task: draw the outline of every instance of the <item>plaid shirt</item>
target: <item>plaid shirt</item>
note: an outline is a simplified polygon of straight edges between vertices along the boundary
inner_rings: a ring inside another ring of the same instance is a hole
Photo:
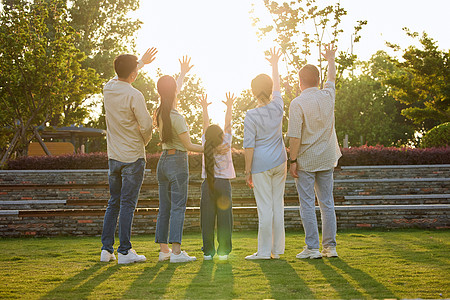
[[[335,120],[334,114],[335,96],[335,87],[334,82],[328,81],[322,91],[316,87],[305,89],[300,96],[296,98],[291,102],[289,112],[289,123],[287,136],[301,139],[298,157],[298,169],[311,172],[328,170],[336,166],[337,162],[341,155],[334,126]]]

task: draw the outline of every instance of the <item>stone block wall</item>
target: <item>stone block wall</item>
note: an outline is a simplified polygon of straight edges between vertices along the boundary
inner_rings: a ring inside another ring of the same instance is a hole
[[[344,167],[335,170],[334,190],[338,228],[401,228],[410,227],[433,228],[450,228],[449,214],[450,208],[450,165],[436,165],[434,166],[390,166]],[[78,170],[56,171],[0,171],[0,236],[101,235],[104,211],[109,197],[107,170]],[[133,234],[153,234],[155,230],[158,201],[158,189],[154,172],[147,170],[141,192],[137,211],[134,219]],[[251,190],[245,186],[243,174],[239,173],[238,178],[232,181],[233,197],[234,230],[256,230],[258,223],[255,201]],[[200,173],[192,173],[190,177],[188,208],[185,220],[185,231],[200,231],[199,213],[200,186],[201,182]],[[299,206],[294,180],[288,176],[286,184],[285,206]],[[285,211],[285,228],[302,228],[298,208],[290,208]],[[366,207],[381,205],[431,205],[439,205],[432,209],[408,208],[383,209],[373,210]],[[63,200],[64,203],[52,203],[48,200]],[[320,214],[317,210],[317,217],[320,226]]]

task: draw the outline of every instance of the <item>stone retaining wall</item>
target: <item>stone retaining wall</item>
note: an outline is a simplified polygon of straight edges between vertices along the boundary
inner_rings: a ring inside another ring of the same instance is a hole
[[[334,192],[337,209],[338,228],[378,227],[382,228],[411,227],[434,228],[450,228],[450,223],[448,215],[450,206],[450,165],[435,165],[431,166],[389,166],[343,167],[335,170]],[[108,197],[107,170],[75,170],[53,171],[0,171],[0,236],[15,236],[32,235],[41,236],[64,235],[100,235],[102,226],[104,210]],[[133,234],[153,234],[155,229],[158,199],[157,184],[154,172],[147,170],[140,196],[139,208],[135,216],[133,228]],[[238,178],[232,181],[233,195],[234,230],[256,230],[258,225],[255,203],[252,191],[245,186],[243,174],[239,173]],[[190,179],[188,208],[184,227],[186,231],[199,231],[199,204],[201,179],[199,173],[192,173]],[[293,178],[287,177],[285,206],[298,206],[297,194]],[[297,208],[286,209],[285,216],[285,228],[301,228],[301,221]],[[419,204],[441,204],[440,208],[426,209],[413,209],[403,208],[404,205],[417,205]],[[16,214],[21,211],[49,211],[51,215],[32,216]],[[403,205],[389,209],[377,210],[367,209],[367,205]],[[54,211],[65,210],[64,215],[52,215]],[[320,212],[318,218],[320,225]]]

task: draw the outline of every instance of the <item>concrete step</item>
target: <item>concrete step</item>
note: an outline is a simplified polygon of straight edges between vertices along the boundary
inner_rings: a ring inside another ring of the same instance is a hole
[[[67,216],[101,216],[105,214],[105,209],[50,209],[46,210],[0,210],[0,216],[36,217]],[[410,210],[441,210],[450,211],[450,204],[431,204],[429,205],[359,205],[335,206],[335,211],[353,211],[376,210],[380,211],[401,210],[409,211]],[[141,215],[157,215],[158,211],[158,208],[137,208],[134,214]],[[242,206],[240,207],[233,207],[233,213],[252,212],[256,212],[257,208],[256,206]],[[186,207],[186,214],[200,213],[200,207]],[[299,206],[285,206],[284,211],[299,211]],[[318,212],[321,208],[317,206],[315,208]]]

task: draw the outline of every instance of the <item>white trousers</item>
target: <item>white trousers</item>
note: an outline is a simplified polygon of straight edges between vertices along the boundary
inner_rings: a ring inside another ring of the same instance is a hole
[[[258,234],[258,256],[266,257],[270,257],[271,253],[276,254],[284,254],[285,246],[284,210],[284,198],[287,164],[284,163],[276,167],[260,173],[252,174],[254,189],[253,189],[256,201],[259,221]]]

